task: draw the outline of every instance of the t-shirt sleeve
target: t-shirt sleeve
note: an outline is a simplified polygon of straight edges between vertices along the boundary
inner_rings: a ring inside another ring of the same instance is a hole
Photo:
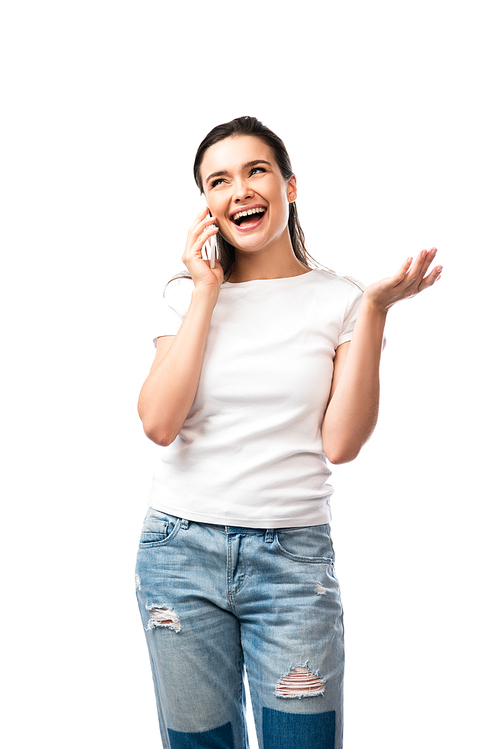
[[[158,338],[162,336],[176,335],[183,321],[188,309],[191,300],[191,296],[194,285],[191,279],[183,277],[184,278],[176,278],[168,283],[165,288],[157,312],[155,325],[153,342],[156,348]]]
[[[351,296],[345,313],[343,327],[341,335],[340,334],[338,345],[347,342],[351,340],[362,299],[365,287],[360,281],[346,277],[353,285]],[[386,345],[386,338],[384,334],[382,345],[382,350],[384,350]]]
[[[365,286],[360,282],[354,279],[346,278],[351,287],[349,296],[344,316],[342,330],[338,340],[338,345],[340,345],[351,340],[362,299]]]

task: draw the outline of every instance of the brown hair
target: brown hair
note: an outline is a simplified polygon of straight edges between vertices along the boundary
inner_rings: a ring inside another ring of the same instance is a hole
[[[258,137],[270,147],[284,180],[288,182],[294,174],[289,155],[283,142],[276,134],[254,117],[246,116],[236,118],[229,122],[217,126],[210,131],[201,143],[197,151],[193,168],[195,181],[202,194],[203,190],[200,172],[201,163],[208,148],[225,138],[247,135]],[[295,255],[299,261],[309,268],[313,268],[319,265],[309,254],[305,245],[305,237],[299,221],[295,201],[289,204],[288,226],[292,247]],[[229,276],[235,260],[235,248],[219,234],[216,238],[219,261],[222,266],[225,279]]]

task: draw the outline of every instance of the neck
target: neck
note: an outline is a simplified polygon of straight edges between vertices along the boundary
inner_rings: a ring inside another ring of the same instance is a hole
[[[254,280],[261,280],[299,276],[312,270],[297,259],[290,244],[286,251],[278,253],[265,249],[258,251],[250,251],[236,250],[235,262],[227,280],[234,284]]]

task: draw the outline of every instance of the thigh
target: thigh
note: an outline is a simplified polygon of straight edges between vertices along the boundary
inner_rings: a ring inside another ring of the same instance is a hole
[[[222,546],[213,534],[203,535],[204,527],[149,509],[143,528],[136,565],[136,592],[150,657],[164,748],[178,749],[212,746],[242,749],[246,746],[244,715],[244,694],[242,680],[243,661],[238,620],[232,612],[223,608],[222,588],[226,580]]]
[[[344,652],[343,629],[343,612],[339,587],[334,568],[334,555],[328,525],[294,529],[279,529],[273,532],[272,542],[263,543],[253,561],[247,595],[241,618],[241,635],[260,749],[297,749],[309,746],[319,749],[340,749],[342,744]]]

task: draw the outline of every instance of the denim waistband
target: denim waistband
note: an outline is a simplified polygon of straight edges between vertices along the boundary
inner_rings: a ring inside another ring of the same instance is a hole
[[[266,541],[269,537],[274,538],[275,531],[276,529],[245,527],[241,527],[221,525],[205,523],[199,523],[199,524],[227,534],[248,535],[266,535]]]

